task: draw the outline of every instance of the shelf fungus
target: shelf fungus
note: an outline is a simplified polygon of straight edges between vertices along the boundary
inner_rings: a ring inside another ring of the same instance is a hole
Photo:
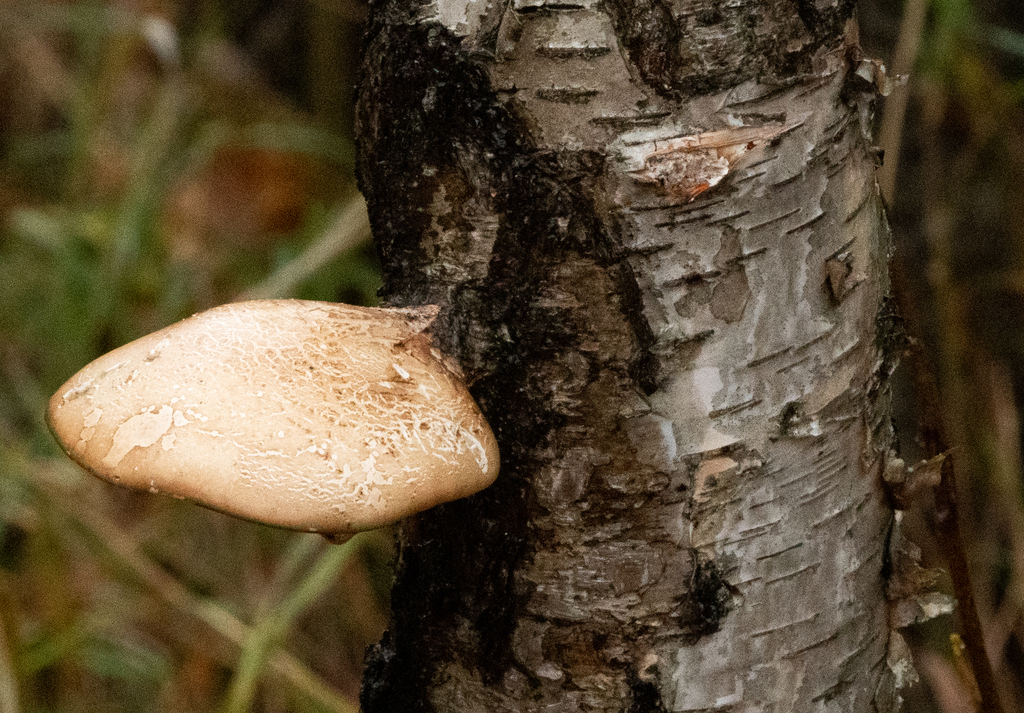
[[[500,461],[493,434],[456,371],[431,344],[427,331],[438,308],[385,309],[296,300],[263,300],[224,305],[201,313],[106,354],[74,375],[51,399],[47,418],[52,430],[71,458],[102,479],[127,487],[171,494],[236,516],[281,527],[321,533],[339,542],[356,532],[379,527],[438,504],[471,495],[494,482]]]

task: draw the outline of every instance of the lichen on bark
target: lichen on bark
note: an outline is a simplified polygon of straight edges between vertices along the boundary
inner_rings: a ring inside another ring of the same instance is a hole
[[[502,474],[490,490],[415,518],[404,525],[390,632],[369,655],[362,703],[365,711],[524,711],[871,710],[887,644],[882,555],[891,515],[878,481],[890,440],[886,380],[890,366],[875,340],[876,317],[885,294],[887,245],[871,155],[847,81],[846,3],[741,3],[722,11],[698,2],[609,3],[517,0],[499,6],[478,0],[426,3],[379,0],[372,8],[359,96],[360,175],[385,269],[385,297],[392,305],[440,304],[438,342],[460,361],[502,447]],[[683,191],[671,172],[706,170],[719,177]],[[647,27],[663,54],[649,58],[641,44]]]

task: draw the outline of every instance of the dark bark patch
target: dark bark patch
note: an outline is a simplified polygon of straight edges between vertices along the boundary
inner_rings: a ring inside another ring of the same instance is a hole
[[[586,675],[602,671],[608,665],[601,653],[605,647],[608,636],[584,626],[552,627],[547,631],[542,643],[542,649],[545,659],[559,664],[562,668],[570,671],[575,675]]]
[[[420,241],[431,240],[433,215],[426,208],[441,187],[453,210],[441,217],[440,227],[462,232],[464,245],[448,245],[449,252],[458,249],[464,256],[484,248],[473,237],[473,224],[462,211],[472,197],[481,211],[492,198],[499,201],[506,192],[481,189],[505,186],[514,172],[515,157],[522,155],[525,132],[496,100],[485,68],[459,51],[459,39],[438,25],[386,24],[387,12],[382,9],[368,31],[357,102],[356,127],[360,148],[356,169],[360,187],[366,196],[377,248],[386,267],[382,295],[402,304],[445,303],[446,280],[428,280],[433,252]],[[502,205],[494,204],[495,212],[501,213]]]
[[[618,40],[636,73],[654,92],[667,99],[678,100],[735,86],[749,78],[769,82],[790,80],[796,75],[813,71],[814,58],[820,47],[836,47],[840,42],[853,9],[853,0],[834,0],[828,8],[817,0],[783,0],[730,3],[691,2],[671,4],[662,0],[615,0],[606,3]]]
[[[785,404],[779,415],[779,436],[784,437],[789,436],[802,421],[804,413],[803,405],[798,401],[792,401]]]
[[[667,713],[667,709],[663,700],[657,683],[658,677],[656,672],[649,669],[642,678],[634,671],[630,671],[627,680],[629,686],[630,696],[625,713]]]
[[[852,16],[856,0],[835,0],[831,3],[831,7],[821,7],[822,3],[818,0],[796,0],[798,14],[812,36],[819,37],[833,37],[841,34],[847,21]]]
[[[639,281],[627,262],[623,261],[609,268],[609,275],[618,289],[620,297],[619,305],[622,315],[630,326],[636,341],[636,348],[628,367],[629,377],[648,395],[654,393],[660,386],[662,368],[660,362],[651,350],[655,342],[655,337],[644,311],[641,287]]]
[[[891,295],[887,295],[883,298],[875,319],[875,344],[881,356],[881,363],[878,370],[883,379],[888,377],[894,371],[901,356],[910,347],[910,340],[908,336],[905,321],[898,311],[896,302]]]
[[[401,710],[389,696],[401,696],[408,690],[411,698],[425,697],[426,685],[433,673],[436,663],[455,659],[468,670],[476,671],[487,684],[497,683],[512,664],[510,645],[518,604],[512,572],[520,555],[525,535],[526,516],[523,495],[515,477],[502,477],[493,487],[476,496],[442,505],[405,523],[398,575],[392,595],[393,629],[401,634],[384,641],[376,658],[388,664],[383,671],[394,690],[380,699],[389,705],[376,710],[363,706],[366,712]],[[383,684],[376,676],[365,678]],[[432,642],[425,650],[422,642]]]
[[[396,670],[400,665],[400,660],[396,661],[396,645],[391,631],[386,631],[380,642],[370,647],[365,655],[363,684],[360,693],[360,707],[364,712],[402,710],[411,713],[431,713],[433,709],[424,693],[427,689],[425,678],[414,671],[402,670],[400,676],[395,676]],[[396,679],[402,682],[396,686]],[[413,678],[404,678],[411,674]]]
[[[682,630],[686,632],[685,640],[691,645],[702,637],[717,632],[731,609],[732,595],[730,587],[721,574],[716,562],[706,554],[698,552],[695,556],[694,568],[690,590],[683,597],[678,621]]]
[[[684,62],[680,52],[681,32],[668,4],[660,0],[628,0],[621,2],[609,2],[607,6],[621,44],[644,82],[660,95],[670,98],[679,98],[679,91],[675,84],[675,78]]]

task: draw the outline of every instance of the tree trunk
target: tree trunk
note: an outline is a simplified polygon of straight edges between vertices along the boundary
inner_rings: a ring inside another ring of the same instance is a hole
[[[889,442],[885,311],[887,238],[867,135],[872,87],[853,73],[857,50],[848,0],[709,3],[690,0],[512,0],[505,4],[473,0],[377,0],[371,8],[359,94],[360,177],[385,271],[384,297],[393,305],[441,304],[435,340],[460,362],[502,448],[502,473],[491,489],[416,517],[404,524],[390,631],[369,654],[362,701],[365,713],[551,711],[871,711],[886,668],[888,632],[884,572],[891,515],[879,479]]]

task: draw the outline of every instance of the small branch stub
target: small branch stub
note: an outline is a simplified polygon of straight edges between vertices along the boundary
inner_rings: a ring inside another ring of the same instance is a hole
[[[626,169],[636,182],[655,186],[670,197],[686,202],[691,201],[720,182],[741,160],[802,123],[807,117],[803,114],[785,123],[772,123],[759,126],[739,126],[694,135],[657,137],[645,136],[639,140],[630,142],[621,152],[623,159],[636,168]]]
[[[459,377],[447,366],[425,332],[437,314],[437,308],[379,309],[297,300],[264,300],[225,305],[199,314],[108,353],[78,372],[51,399],[47,421],[67,453],[90,472],[112,483],[186,498],[223,512],[277,526],[328,535],[340,541],[348,534],[381,526],[440,503],[464,497],[489,486],[497,476],[499,459],[495,437]]]

